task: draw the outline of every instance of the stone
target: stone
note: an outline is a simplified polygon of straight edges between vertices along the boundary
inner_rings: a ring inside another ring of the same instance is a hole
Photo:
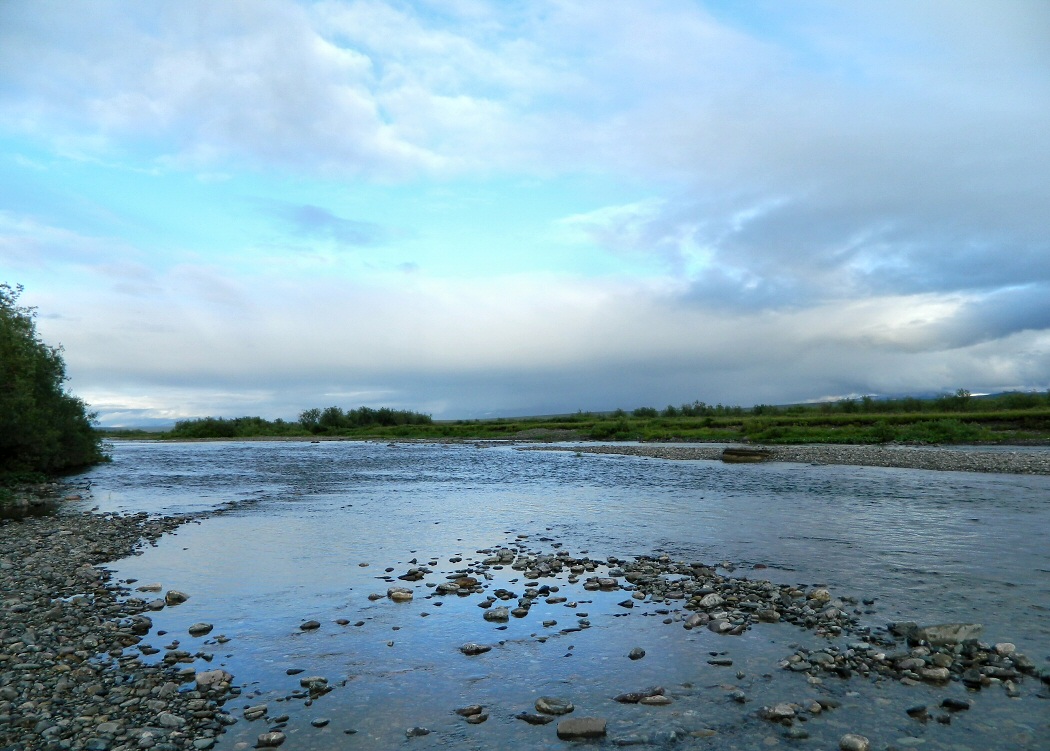
[[[795,708],[792,704],[784,702],[771,706],[763,707],[759,712],[759,716],[769,721],[777,722],[794,718],[796,714]]]
[[[515,715],[515,718],[525,721],[529,724],[538,725],[544,725],[553,721],[554,717],[546,715],[536,714],[525,712],[521,712]]]
[[[169,606],[174,606],[185,602],[190,597],[186,594],[176,590],[169,590],[165,595],[165,603]]]
[[[282,745],[286,739],[286,737],[284,733],[277,731],[260,734],[257,739],[257,747],[262,748],[273,748]]]
[[[430,730],[424,727],[415,726],[407,729],[405,733],[407,738],[417,737],[421,737],[430,734]]]
[[[556,697],[544,696],[538,698],[535,703],[535,708],[538,712],[551,715],[561,715],[570,713],[574,711],[574,705],[568,700]]]
[[[671,704],[674,701],[669,697],[662,695],[643,696],[638,702],[643,705],[654,706],[662,706]]]
[[[954,645],[967,640],[978,639],[984,629],[981,624],[954,623],[929,626],[918,628],[911,632],[909,639],[913,641],[924,641],[934,646]]]
[[[942,667],[935,667],[933,668],[926,668],[919,671],[919,674],[922,679],[929,682],[945,682],[949,680],[951,676],[950,670]]]
[[[321,718],[315,718],[311,720],[311,724],[313,727],[320,728],[325,727],[330,724],[330,718],[319,717]]]
[[[308,620],[300,624],[299,628],[304,631],[315,630],[320,628],[320,622],[316,620]]]
[[[484,620],[492,622],[504,622],[509,620],[509,610],[505,607],[500,607],[487,610],[484,614]]]
[[[165,711],[158,714],[157,717],[157,723],[160,727],[169,728],[180,728],[186,724],[186,720],[181,717]]]
[[[467,656],[476,656],[490,651],[492,647],[488,645],[483,645],[471,642],[463,645],[458,649]]]
[[[231,683],[233,679],[232,674],[220,669],[196,673],[196,679],[198,690],[208,688],[223,683]]]
[[[971,705],[969,701],[959,699],[952,697],[948,697],[941,702],[941,706],[951,712],[956,712],[969,710]]]
[[[191,625],[188,629],[188,633],[192,636],[202,636],[211,632],[213,628],[213,625],[209,623],[199,622]]]
[[[840,751],[870,751],[870,743],[869,739],[861,735],[851,733],[842,736],[839,741],[839,747]]]
[[[401,587],[393,587],[388,589],[387,594],[388,598],[395,602],[407,602],[412,600],[414,596],[413,590]]]
[[[638,660],[643,658],[646,653],[644,649],[637,647],[631,650],[628,655],[629,659],[634,660]]]
[[[604,718],[589,717],[568,718],[559,722],[557,729],[558,738],[565,740],[590,739],[605,737],[606,733],[607,722]]]
[[[484,708],[480,705],[474,704],[476,705],[471,705],[454,710],[456,714],[465,717],[469,717],[481,714]]]
[[[709,608],[718,607],[724,603],[724,599],[716,593],[711,593],[704,596],[698,603],[700,607]]]

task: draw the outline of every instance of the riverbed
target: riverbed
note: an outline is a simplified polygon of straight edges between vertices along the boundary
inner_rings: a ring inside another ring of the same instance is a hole
[[[873,748],[974,749],[1050,749],[1047,688],[1036,678],[1024,677],[1010,694],[998,683],[974,692],[957,681],[910,684],[854,673],[850,678],[784,669],[791,655],[832,647],[845,651],[860,638],[889,639],[888,622],[982,623],[985,643],[1011,642],[1044,670],[1050,661],[1050,477],[776,463],[743,466],[626,456],[516,451],[512,447],[420,444],[238,442],[179,444],[121,442],[113,446],[114,462],[88,473],[92,494],[70,510],[208,515],[109,568],[132,588],[151,582],[189,594],[187,602],[151,614],[155,630],[145,640],[159,648],[177,638],[184,649],[212,656],[197,667],[230,671],[242,693],[226,707],[238,720],[214,747],[247,748],[270,729],[284,734],[288,748],[563,748],[553,724],[536,726],[516,717],[546,695],[572,701],[575,715],[606,720],[605,745],[726,749],[768,747],[834,748],[846,732],[870,737]],[[808,592],[826,588],[856,624],[852,632],[822,634],[787,623],[755,622],[736,637],[686,625],[682,600],[634,596],[631,585],[611,591],[584,588],[588,578],[610,576],[622,562],[659,557],[709,566],[719,577],[767,580]],[[595,561],[593,568],[574,577],[567,570],[530,579],[527,571],[490,561],[501,550]],[[490,622],[479,605],[501,588],[515,597],[493,605],[518,605],[527,588],[549,587],[521,616]],[[436,585],[458,576],[478,577],[478,592],[439,596]],[[659,686],[668,703],[620,704],[611,697]],[[772,722],[760,710],[787,702],[800,708],[794,722]],[[472,725],[453,710],[480,705],[487,721]],[[967,712],[939,709],[946,697],[971,702]],[[413,590],[410,601],[396,602],[386,595],[396,585]],[[200,621],[214,625],[210,634],[191,638],[187,629]],[[242,709],[266,704],[265,716],[250,722]],[[470,657],[459,649],[469,642],[492,648]],[[931,708],[925,721],[905,712],[919,704]],[[312,689],[300,686],[303,676],[325,678]]]

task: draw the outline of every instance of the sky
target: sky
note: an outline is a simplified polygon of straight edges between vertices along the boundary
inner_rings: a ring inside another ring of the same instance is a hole
[[[0,4],[0,281],[24,285],[23,303],[38,307],[38,330],[48,343],[63,345],[71,389],[109,426],[143,425],[209,415],[295,418],[310,407],[389,406],[449,419],[559,413],[688,403],[779,404],[861,395],[1047,389],[1050,382],[1050,4],[1042,0],[731,1],[727,0],[180,0],[3,0]]]

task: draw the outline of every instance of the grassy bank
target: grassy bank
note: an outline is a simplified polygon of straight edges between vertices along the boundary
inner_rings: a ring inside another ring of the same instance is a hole
[[[428,416],[376,411],[390,419],[359,424],[317,421],[315,409],[304,413],[307,419],[296,422],[249,417],[230,419],[216,418],[182,421],[168,433],[112,432],[113,437],[166,439],[247,438],[312,438],[470,440],[498,439],[714,442],[746,442],[775,445],[816,443],[839,444],[903,443],[908,444],[1050,444],[1050,399],[1045,395],[1002,395],[996,398],[977,399],[961,392],[930,400],[840,402],[831,404],[776,407],[761,404],[749,409],[696,404],[662,410],[643,407],[632,412],[586,413],[547,417],[446,421],[432,421]],[[361,415],[357,409],[343,415]]]

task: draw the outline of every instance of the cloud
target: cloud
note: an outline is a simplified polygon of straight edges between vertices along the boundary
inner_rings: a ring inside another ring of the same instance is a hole
[[[296,233],[310,237],[319,237],[329,239],[341,245],[354,246],[372,246],[386,243],[390,233],[387,229],[376,223],[351,220],[340,217],[328,210],[311,204],[282,206],[279,213]]]

